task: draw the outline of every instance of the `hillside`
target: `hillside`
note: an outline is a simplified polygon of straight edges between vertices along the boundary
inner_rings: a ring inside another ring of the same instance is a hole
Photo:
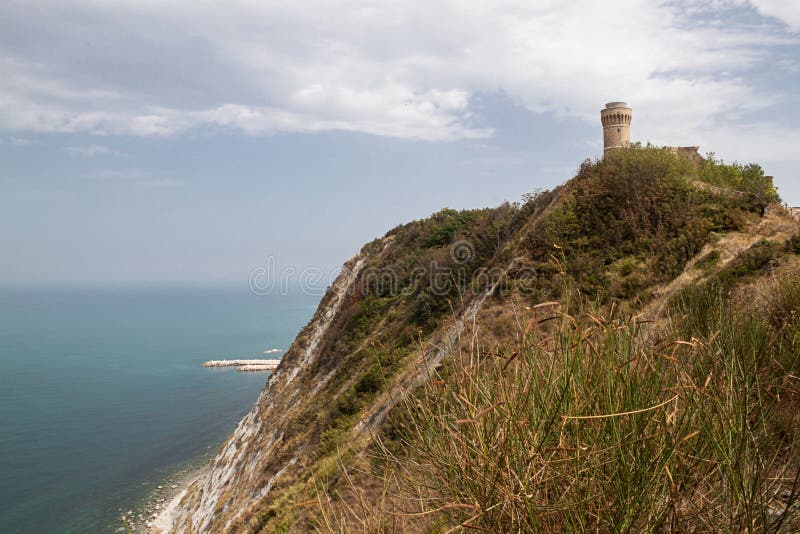
[[[796,320],[800,298],[800,241],[797,222],[779,206],[774,188],[758,166],[725,165],[712,159],[696,165],[665,150],[637,146],[612,153],[604,161],[583,163],[574,178],[555,190],[531,194],[523,204],[471,211],[443,210],[426,219],[403,225],[367,245],[349,261],[271,377],[256,404],[225,443],[206,472],[158,521],[173,532],[446,531],[468,528],[481,531],[616,530],[797,530],[800,444],[800,326]]]

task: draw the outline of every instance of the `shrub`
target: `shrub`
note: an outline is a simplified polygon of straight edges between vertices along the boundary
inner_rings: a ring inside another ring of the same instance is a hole
[[[380,364],[376,363],[368,368],[364,374],[362,374],[355,386],[355,390],[359,395],[373,393],[379,391],[383,381]]]
[[[727,164],[715,158],[713,154],[708,154],[706,158],[701,162],[698,173],[698,180],[720,187],[750,194],[755,201],[762,205],[780,200],[771,179],[767,178],[761,166],[754,163],[743,165],[737,163]]]
[[[602,161],[582,166],[580,174],[565,187],[562,201],[529,228],[524,247],[539,271],[546,272],[553,261],[553,253],[562,253],[565,261],[560,267],[573,279],[584,294],[605,294],[625,298],[635,296],[641,289],[672,279],[711,237],[712,232],[724,232],[739,229],[745,224],[749,212],[763,209],[765,196],[760,198],[722,195],[697,189],[693,184],[701,171],[689,162],[664,149],[633,147],[611,153]],[[755,166],[739,167],[712,161],[704,167],[707,174],[740,176],[738,183],[755,184],[764,177]],[[636,277],[620,270],[619,266],[641,265]]]
[[[361,405],[360,400],[355,388],[351,387],[344,391],[339,397],[336,402],[336,409],[339,414],[348,415],[356,414],[360,409]]]

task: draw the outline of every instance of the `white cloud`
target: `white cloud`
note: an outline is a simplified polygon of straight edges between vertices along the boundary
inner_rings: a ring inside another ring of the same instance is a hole
[[[184,180],[180,180],[164,178],[160,178],[162,179],[145,180],[137,182],[136,185],[146,188],[150,189],[155,188],[171,188],[182,187],[188,184],[188,182]]]
[[[95,181],[99,184],[105,183],[122,184],[132,187],[137,187],[146,189],[175,188],[186,186],[191,182],[187,180],[161,175],[151,170],[138,168],[101,168],[99,169],[94,169],[83,174],[84,178]]]
[[[103,168],[99,168],[87,172],[82,175],[83,177],[100,182],[126,182],[142,180],[146,180],[151,178],[152,172],[144,169],[130,168],[115,169]]]
[[[25,138],[12,136],[6,139],[0,137],[0,145],[5,144],[11,146],[17,147],[21,147],[28,146],[36,144],[35,141]]]
[[[113,155],[121,155],[121,153],[106,146],[102,145],[89,145],[87,146],[68,146],[65,150],[70,154],[74,156],[89,157]]]
[[[755,25],[724,18],[726,10],[744,8],[743,0],[705,0],[662,3],[639,0],[561,2],[557,0],[448,4],[425,1],[369,4],[349,1],[317,1],[285,4],[241,2],[179,2],[168,5],[129,0],[102,7],[90,1],[83,5],[94,21],[80,27],[80,38],[72,51],[69,31],[53,21],[56,36],[63,35],[64,70],[34,52],[5,54],[0,81],[0,128],[23,131],[80,132],[109,135],[169,136],[204,127],[239,130],[258,135],[286,132],[350,131],[435,141],[489,137],[492,133],[471,110],[473,96],[500,91],[528,109],[596,122],[598,110],[606,100],[624,99],[634,104],[637,130],[655,141],[685,143],[689,133],[699,142],[714,138],[720,120],[739,120],[784,98],[752,82],[750,73],[776,62],[771,46],[796,44],[795,37],[774,24]],[[774,16],[796,28],[798,7],[777,1],[752,0],[759,14]],[[769,131],[755,126],[744,135]],[[44,14],[55,4],[40,2]]]
[[[737,159],[741,162],[754,162],[777,161],[797,158],[800,135],[800,130],[773,123],[766,122],[743,125],[737,128],[718,127],[704,134],[707,140],[704,149],[722,151],[723,147],[726,154],[735,154]],[[798,174],[794,171],[792,177]]]
[[[800,30],[800,4],[795,0],[751,0],[751,2],[761,14],[777,18],[795,30]]]

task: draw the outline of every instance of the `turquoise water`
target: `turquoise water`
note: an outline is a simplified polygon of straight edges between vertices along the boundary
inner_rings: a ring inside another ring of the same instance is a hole
[[[319,298],[307,296],[255,296],[246,288],[185,289],[48,289],[0,291],[0,533],[111,532],[119,529],[119,512],[133,508],[169,470],[213,452],[255,401],[268,375],[264,373],[241,373],[231,369],[207,369],[200,366],[207,359],[275,357],[260,354],[273,346],[285,350],[313,313]]]

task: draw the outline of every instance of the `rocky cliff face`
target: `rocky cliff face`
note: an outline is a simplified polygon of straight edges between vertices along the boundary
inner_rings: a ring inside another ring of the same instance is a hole
[[[276,483],[292,469],[297,469],[299,459],[304,453],[304,445],[284,438],[287,433],[296,433],[297,429],[287,428],[284,415],[294,407],[318,394],[326,376],[318,374],[304,377],[302,384],[296,378],[321,356],[330,327],[346,296],[355,292],[354,285],[365,263],[364,255],[358,255],[347,263],[302,336],[288,350],[277,370],[270,377],[256,404],[238,425],[202,476],[182,495],[171,517],[162,518],[169,530],[176,532],[226,532],[240,528],[247,520],[244,514],[270,493]]]
[[[309,324],[287,352],[277,370],[269,379],[257,402],[220,449],[212,463],[194,483],[168,506],[157,522],[159,530],[169,532],[237,532],[257,529],[264,519],[257,516],[267,500],[273,501],[275,490],[305,478],[301,475],[314,463],[313,426],[297,426],[297,419],[305,407],[325,406],[331,404],[331,391],[325,387],[334,375],[327,360],[336,354],[329,349],[336,343],[334,328],[341,316],[344,301],[361,295],[365,266],[391,250],[393,237],[381,240],[378,252],[363,252],[347,262]],[[499,279],[473,296],[459,313],[435,331],[436,342],[408,367],[395,375],[390,386],[360,414],[347,439],[356,441],[376,430],[402,393],[422,381],[430,368],[436,367],[457,342],[467,323],[472,320],[489,295],[498,287]]]

